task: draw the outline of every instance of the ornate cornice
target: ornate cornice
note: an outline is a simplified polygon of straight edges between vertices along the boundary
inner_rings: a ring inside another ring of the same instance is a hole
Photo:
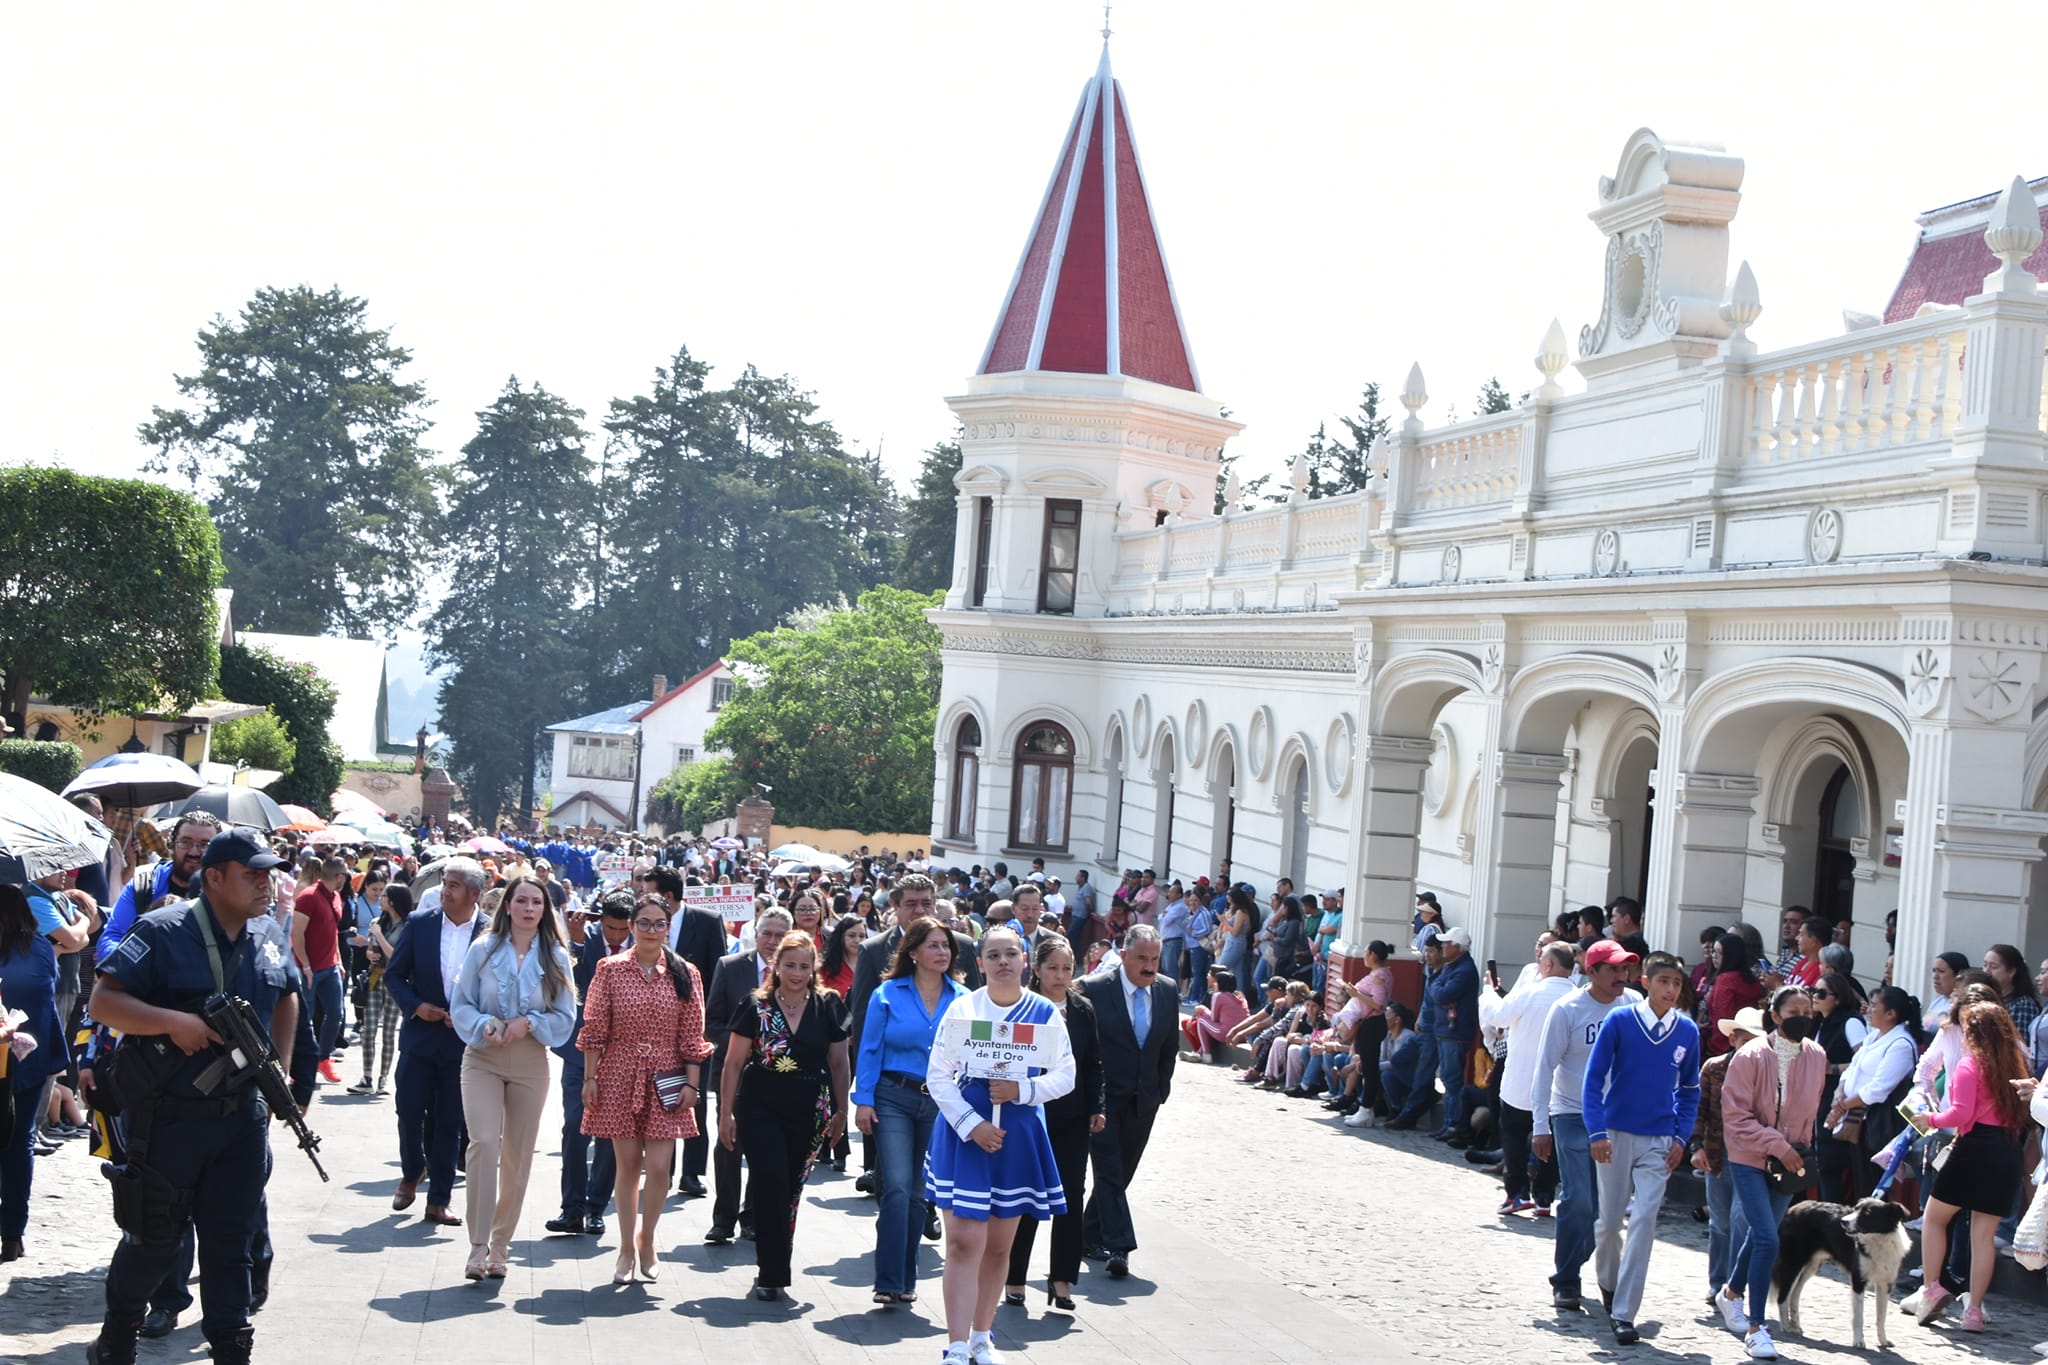
[[[1341,648],[1275,647],[1252,645],[1192,645],[1174,642],[1123,642],[1107,644],[1085,637],[1039,632],[946,632],[943,647],[960,652],[1117,663],[1188,665],[1201,667],[1348,674],[1354,666],[1349,644]]]

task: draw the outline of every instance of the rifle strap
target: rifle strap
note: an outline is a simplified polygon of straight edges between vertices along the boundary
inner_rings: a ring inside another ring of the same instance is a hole
[[[224,965],[213,923],[212,909],[201,896],[196,903],[198,911],[197,917],[217,992],[224,994],[228,992],[228,982],[239,963],[240,956],[251,936],[245,924],[242,936],[233,946]]]

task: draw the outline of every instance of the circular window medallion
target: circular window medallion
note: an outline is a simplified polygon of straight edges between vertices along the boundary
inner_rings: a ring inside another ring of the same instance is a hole
[[[1613,575],[1618,571],[1621,561],[1621,546],[1619,533],[1611,528],[1600,531],[1594,538],[1592,556],[1592,571],[1595,576],[1604,577]]]
[[[1808,526],[1808,551],[1810,562],[1817,565],[1832,563],[1840,554],[1843,535],[1843,525],[1840,513],[1833,508],[1820,508],[1813,513]]]
[[[1447,582],[1457,582],[1460,576],[1462,567],[1462,551],[1458,545],[1453,544],[1445,547],[1442,553],[1441,580]]]

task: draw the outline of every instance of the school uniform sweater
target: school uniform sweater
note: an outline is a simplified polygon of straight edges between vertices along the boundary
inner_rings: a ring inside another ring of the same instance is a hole
[[[1693,1130],[1699,1105],[1700,1040],[1697,1025],[1676,1007],[1659,1020],[1646,1001],[1614,1011],[1601,1021],[1587,1064],[1581,1099],[1589,1140],[1601,1140],[1614,1131],[1643,1136],[1669,1136],[1684,1144]]]

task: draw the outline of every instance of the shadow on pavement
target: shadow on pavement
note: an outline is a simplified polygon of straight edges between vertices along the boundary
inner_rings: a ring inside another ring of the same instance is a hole
[[[920,1304],[885,1308],[877,1305],[867,1312],[819,1319],[813,1324],[819,1332],[840,1341],[860,1345],[884,1345],[919,1339],[945,1336],[943,1324],[931,1320],[919,1312]]]
[[[749,1297],[688,1299],[673,1305],[670,1312],[714,1328],[737,1328],[761,1321],[783,1321],[806,1317],[815,1310],[815,1305],[789,1296],[777,1302],[760,1302]]]
[[[513,1303],[514,1310],[548,1325],[573,1326],[590,1319],[609,1318],[623,1319],[661,1308],[661,1302],[636,1286],[618,1286],[607,1283],[586,1289],[548,1289]]]
[[[423,1323],[431,1319],[436,1322],[491,1313],[503,1307],[494,1294],[482,1285],[465,1281],[456,1285],[440,1288],[425,1288],[369,1300],[368,1307],[398,1322]]]
[[[22,1330],[51,1331],[71,1324],[99,1322],[104,1313],[104,1270],[62,1272],[54,1275],[16,1275],[9,1280],[5,1297],[5,1319],[9,1332]]]

